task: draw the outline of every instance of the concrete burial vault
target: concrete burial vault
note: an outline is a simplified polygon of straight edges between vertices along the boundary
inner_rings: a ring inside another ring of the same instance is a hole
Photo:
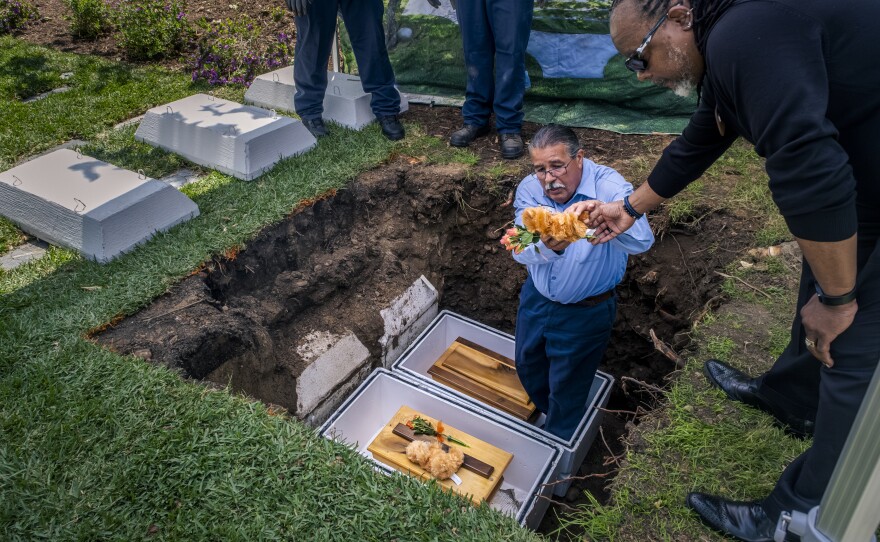
[[[244,180],[252,180],[270,169],[280,160],[306,152],[318,143],[300,121],[257,107],[249,106],[203,94],[197,94],[147,111],[135,134],[136,139],[178,154],[194,162]]]
[[[106,262],[151,237],[155,232],[167,229],[200,214],[196,204],[171,186],[138,173],[122,169],[71,150],[62,149],[39,157],[0,174],[0,213],[17,224],[26,232],[49,242],[76,250],[88,258]]]
[[[351,129],[359,130],[375,120],[370,105],[372,95],[363,91],[360,77],[337,72],[328,72],[328,83],[323,105],[324,109],[323,118]],[[296,92],[292,68],[286,67],[257,77],[251,85],[245,95],[245,101],[263,107],[290,112],[294,111],[293,97]],[[408,101],[401,94],[401,112],[408,110]]]

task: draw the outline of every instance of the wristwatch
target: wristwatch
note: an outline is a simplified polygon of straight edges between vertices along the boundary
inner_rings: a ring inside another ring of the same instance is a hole
[[[815,289],[819,302],[828,306],[838,306],[847,304],[856,299],[857,294],[856,287],[855,287],[848,293],[836,296],[832,296],[825,294],[818,282],[815,282]]]

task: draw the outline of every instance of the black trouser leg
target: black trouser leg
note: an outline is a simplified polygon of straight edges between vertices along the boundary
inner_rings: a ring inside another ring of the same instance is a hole
[[[336,24],[338,5],[338,0],[320,0],[309,5],[308,15],[301,17],[295,17],[296,35],[296,44],[294,62],[294,80],[296,88],[294,103],[296,113],[303,119],[320,118],[323,112],[323,102],[327,84],[327,66],[331,51]]]
[[[805,512],[820,503],[871,379],[880,361],[880,249],[877,235],[859,235],[858,313],[852,325],[832,343],[831,350],[834,366],[827,369],[814,359],[815,364],[820,366],[815,432],[812,447],[792,462],[784,472],[774,489],[764,502],[765,510],[771,518],[776,518],[781,511],[797,510]],[[796,390],[799,384],[789,388]]]

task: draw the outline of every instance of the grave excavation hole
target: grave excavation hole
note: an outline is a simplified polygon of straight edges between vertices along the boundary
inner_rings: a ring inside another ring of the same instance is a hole
[[[101,333],[98,341],[121,353],[139,356],[178,370],[186,377],[210,381],[288,409],[297,413],[296,381],[307,363],[295,349],[304,336],[314,332],[353,333],[369,350],[368,366],[353,373],[346,386],[354,387],[373,368],[381,366],[379,339],[385,330],[379,312],[423,274],[437,288],[441,307],[512,333],[524,271],[497,242],[514,211],[502,205],[513,185],[499,186],[471,180],[464,166],[415,166],[399,161],[364,174],[349,187],[298,211],[281,223],[267,228],[235,257],[211,260],[202,271],[186,279],[146,309]],[[620,287],[618,317],[602,369],[618,378],[608,410],[635,411],[640,407],[650,409],[656,397],[618,379],[624,375],[658,387],[675,368],[672,362],[655,351],[649,337],[650,329],[677,350],[686,346],[691,322],[719,292],[719,277],[714,273],[750,242],[750,236],[734,233],[742,226],[736,218],[712,212],[687,234],[665,232],[648,253],[631,258],[626,277]],[[588,490],[601,501],[615,465],[608,456],[622,452],[621,438],[633,416],[609,413],[579,475],[601,474],[574,482],[574,496]],[[555,527],[554,512],[547,514],[541,531]],[[735,232],[711,239],[698,232]],[[712,242],[723,250],[702,250]]]

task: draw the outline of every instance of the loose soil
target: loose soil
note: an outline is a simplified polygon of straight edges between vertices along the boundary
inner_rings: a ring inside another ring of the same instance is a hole
[[[527,158],[512,162],[498,160],[496,143],[491,137],[478,140],[472,148],[481,160],[477,166],[425,164],[415,157],[397,156],[387,164],[362,175],[347,188],[294,211],[288,219],[263,231],[240,252],[213,259],[143,311],[107,329],[96,339],[120,353],[133,354],[179,371],[185,377],[210,381],[295,412],[295,381],[306,365],[293,349],[299,339],[312,331],[352,331],[371,352],[373,368],[381,365],[378,341],[385,330],[379,312],[423,274],[440,291],[440,307],[513,333],[519,290],[526,273],[497,242],[513,214],[509,199],[519,179],[529,170]],[[721,298],[717,271],[750,243],[749,223],[743,218],[704,208],[702,219],[691,224],[669,225],[662,213],[653,219],[657,242],[651,252],[633,257],[620,288],[618,320],[601,369],[618,378],[600,433],[568,496],[548,513],[540,531],[551,532],[558,526],[555,515],[586,500],[583,491],[590,491],[600,502],[608,499],[603,489],[612,475],[627,429],[639,420],[632,413],[652,408],[657,396],[650,389],[661,386],[676,366],[652,347],[650,330],[677,350],[687,346],[691,322]],[[590,156],[601,163],[626,165],[631,156],[645,155],[645,149],[660,149],[667,138],[660,136],[624,136],[591,130],[577,130]],[[406,118],[444,137],[459,122],[458,110],[414,106]],[[517,173],[493,176],[499,165]],[[526,124],[523,135],[528,138],[537,127]]]

